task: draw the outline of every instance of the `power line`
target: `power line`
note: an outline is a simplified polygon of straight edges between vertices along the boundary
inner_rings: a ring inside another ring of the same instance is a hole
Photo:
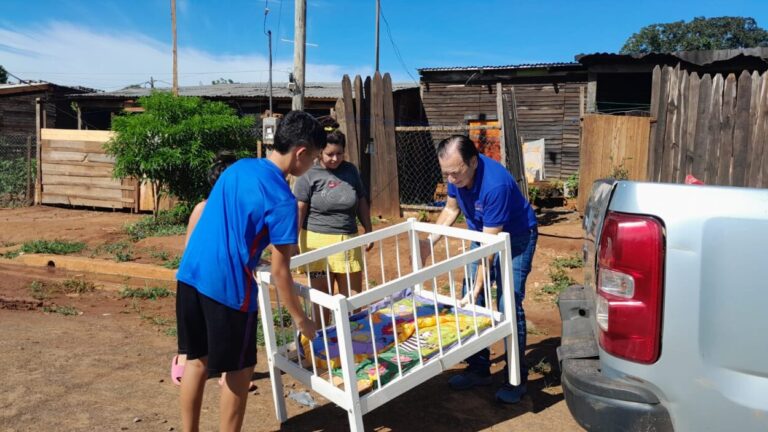
[[[388,21],[384,13],[383,8],[380,7],[380,11],[381,17],[385,24],[387,31],[388,37],[393,47],[394,52],[400,63],[403,68],[413,81],[418,84],[418,80],[416,80],[405,63],[399,49],[393,39]]]

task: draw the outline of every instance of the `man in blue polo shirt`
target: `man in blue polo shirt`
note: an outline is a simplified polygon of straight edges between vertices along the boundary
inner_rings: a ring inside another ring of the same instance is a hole
[[[455,222],[459,214],[463,213],[469,229],[494,234],[505,232],[510,234],[513,259],[513,275],[520,364],[521,385],[517,386],[506,384],[496,392],[496,400],[505,403],[518,403],[526,391],[527,369],[524,359],[526,342],[526,323],[523,305],[526,278],[530,272],[538,235],[535,215],[527,199],[523,196],[511,174],[499,163],[483,155],[479,154],[473,142],[466,136],[454,135],[440,142],[437,148],[438,159],[443,175],[448,181],[448,197],[446,205],[435,223],[450,226]],[[490,353],[487,348],[467,359],[469,365],[463,374],[453,376],[448,382],[454,390],[465,390],[475,386],[491,384],[490,367]],[[470,280],[475,280],[473,296],[466,292],[465,285],[463,304],[473,298],[477,304],[485,305],[482,288],[484,271],[478,272],[478,262],[470,266]],[[498,253],[492,260],[490,272],[490,283],[496,282],[498,309],[503,310],[504,300],[501,287],[502,279]],[[432,235],[421,243],[422,258],[430,253],[430,244],[438,241],[440,236]]]

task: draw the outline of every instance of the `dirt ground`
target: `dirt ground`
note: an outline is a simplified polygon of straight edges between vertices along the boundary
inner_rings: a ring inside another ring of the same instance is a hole
[[[63,270],[12,265],[0,257],[0,358],[5,370],[0,398],[0,430],[16,431],[37,430],[132,430],[165,431],[180,430],[178,388],[169,381],[169,364],[176,348],[174,310],[174,298],[142,299],[121,298],[120,291],[126,287],[170,286],[126,275],[122,277],[67,272]],[[528,280],[525,304],[529,328],[527,361],[531,367],[528,396],[517,406],[501,406],[493,400],[496,385],[462,392],[447,391],[447,380],[464,366],[459,366],[415,388],[364,417],[367,431],[476,431],[566,431],[581,430],[569,414],[559,384],[555,349],[559,343],[560,323],[553,295],[542,290],[550,280],[548,273],[554,258],[577,256],[582,245],[579,216],[561,209],[540,214],[540,235],[532,272]],[[121,227],[140,218],[130,214],[43,207],[0,210],[0,248],[11,248],[25,241],[43,239],[65,239],[85,242],[88,248],[80,255],[107,260],[103,245],[129,242],[133,261],[159,264],[159,251],[173,257],[183,251],[183,236],[149,238],[133,244]],[[311,409],[288,400],[289,420],[281,426],[276,420],[266,364],[261,348],[255,376],[258,388],[249,397],[244,430],[265,431],[348,431],[346,412],[316,396],[321,406]],[[201,430],[217,430],[219,387],[211,380],[205,392]],[[303,390],[302,385],[284,376],[285,390]],[[73,279],[95,289],[67,289]],[[501,383],[501,363],[494,366],[496,382]],[[580,270],[567,270],[576,281],[580,281]],[[499,345],[493,351],[500,355]]]

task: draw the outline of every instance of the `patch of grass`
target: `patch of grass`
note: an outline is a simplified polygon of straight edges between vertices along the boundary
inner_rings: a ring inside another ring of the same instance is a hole
[[[39,281],[33,281],[29,287],[31,294],[32,298],[42,301],[48,298],[50,294],[46,288],[44,284]]]
[[[73,279],[66,279],[60,284],[63,292],[69,294],[73,293],[78,294],[88,293],[94,291],[96,287],[94,283],[85,279],[71,278]]]
[[[60,314],[66,316],[75,316],[83,313],[73,307],[67,306],[59,306],[53,305],[55,306],[49,306],[43,307],[43,311],[47,313],[53,313]]]
[[[549,275],[552,283],[545,285],[541,291],[547,294],[558,295],[568,287],[574,283],[574,280],[568,276],[563,268],[552,266],[549,270]]]
[[[132,298],[132,299],[132,308],[139,316],[142,320],[146,321],[152,325],[158,327],[158,331],[162,331],[166,335],[172,337],[177,337],[177,327],[175,319],[171,318],[166,318],[155,315],[148,315],[144,313],[136,297]]]
[[[18,250],[13,250],[2,253],[0,256],[1,257],[5,259],[12,259],[18,257],[21,253],[21,249],[16,249]]]
[[[180,263],[181,257],[176,255],[173,259],[169,260],[163,264],[164,267],[170,269],[178,269]]]
[[[119,242],[103,245],[98,248],[97,252],[102,252],[113,256],[113,259],[117,262],[123,262],[132,261],[134,258],[132,245],[125,241],[121,241]]]
[[[175,209],[167,211],[159,211],[157,218],[147,216],[134,223],[131,223],[124,226],[124,231],[131,236],[132,240],[137,241],[149,237],[181,235],[186,234],[186,223],[189,216],[188,212]]]
[[[280,308],[273,308],[272,312],[273,314],[273,320],[277,343],[279,346],[294,340],[294,329],[292,325],[292,319],[286,308],[281,306]],[[259,325],[257,329],[257,345],[264,346],[265,342],[263,330],[263,326]]]
[[[166,288],[160,287],[132,288],[127,287],[120,291],[121,298],[125,298],[157,300],[157,299],[166,297],[175,296],[175,293]]]
[[[382,223],[382,220],[377,216],[371,216],[371,224],[374,225],[378,225]]]
[[[34,240],[36,241],[25,242],[19,250],[24,253],[35,254],[49,254],[64,255],[81,252],[87,246],[82,242],[75,242],[64,240],[54,240],[50,241],[46,240]]]
[[[457,217],[456,222],[457,223],[465,223],[466,221],[465,215],[461,214]]]
[[[150,252],[150,256],[156,259],[159,259],[163,261],[168,261],[170,256],[168,252],[160,250],[161,251],[154,251]]]
[[[373,279],[369,279],[368,281],[370,289],[371,288],[372,288],[378,285],[378,284],[377,280]]]
[[[567,257],[558,257],[553,260],[552,265],[557,267],[570,269],[579,268],[583,267],[584,265],[583,259],[577,255]]]
[[[552,366],[546,357],[544,357],[535,365],[530,368],[531,371],[542,375],[547,375],[552,373]]]

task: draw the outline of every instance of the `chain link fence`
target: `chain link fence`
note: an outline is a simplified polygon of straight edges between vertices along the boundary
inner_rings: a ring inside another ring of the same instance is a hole
[[[0,135],[0,207],[17,207],[32,204],[33,200],[36,171],[36,141],[32,135]]]
[[[500,156],[500,129],[496,126],[458,126],[452,127],[431,126],[427,127],[396,127],[396,139],[398,163],[398,174],[401,208],[405,210],[436,210],[445,206],[447,194],[447,185],[442,176],[438,162],[436,151],[438,143],[444,139],[456,134],[467,135],[474,141],[480,152],[491,158],[498,160]]]

